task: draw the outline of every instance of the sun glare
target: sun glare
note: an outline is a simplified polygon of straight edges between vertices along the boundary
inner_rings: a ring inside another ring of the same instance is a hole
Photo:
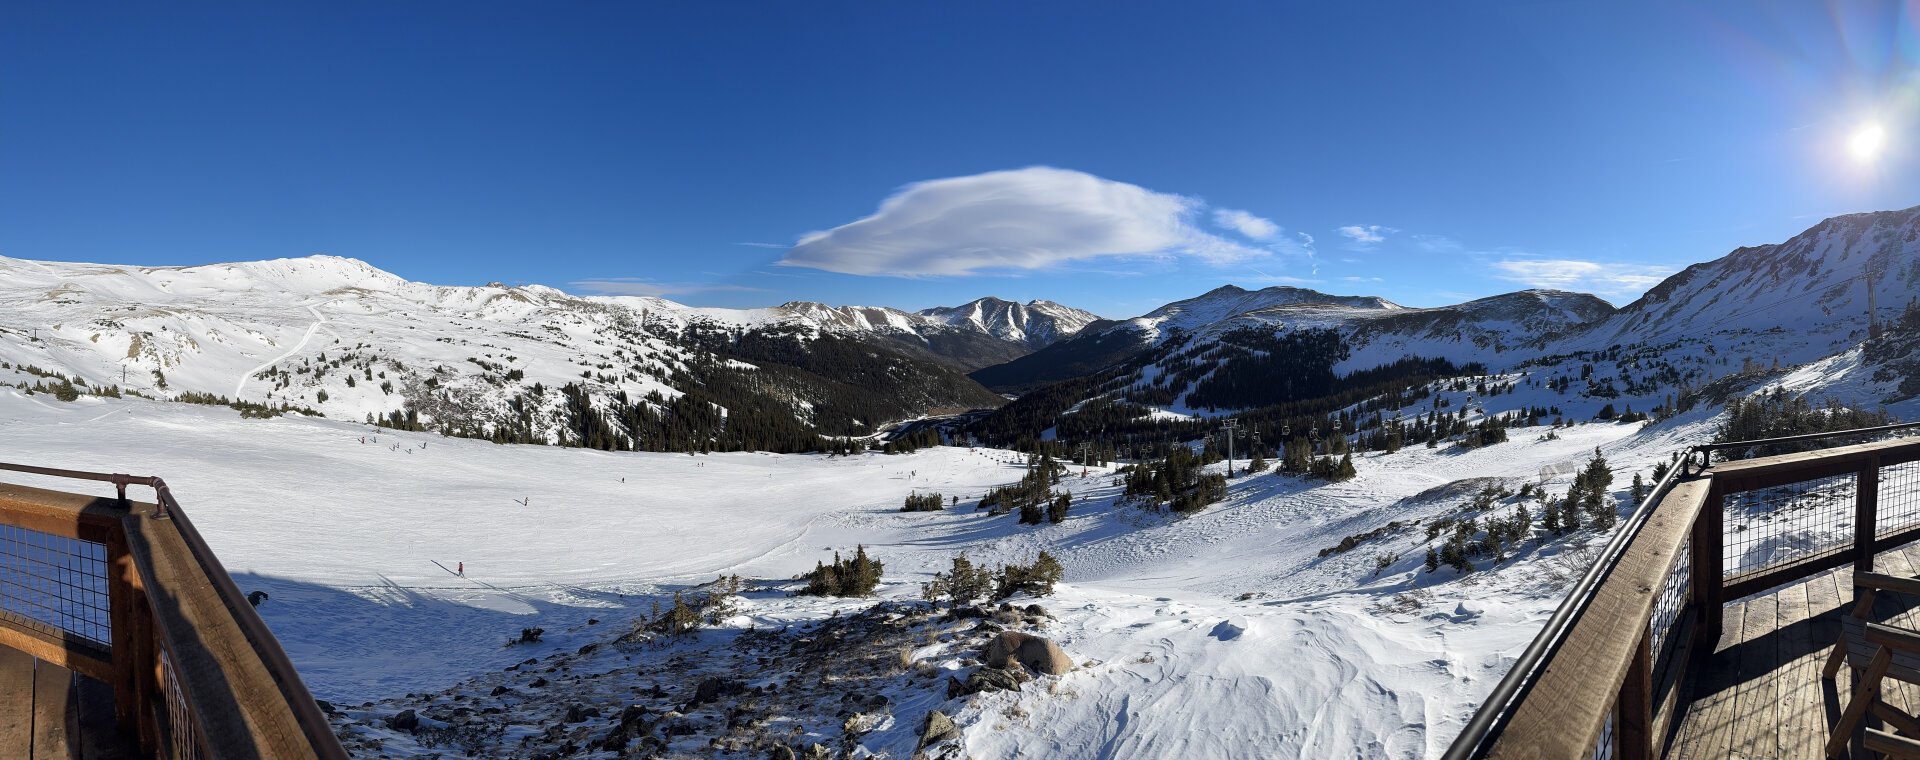
[[[1853,133],[1848,142],[1849,151],[1857,162],[1868,163],[1876,159],[1884,148],[1886,139],[1885,129],[1879,124],[1870,122],[1861,126]]]

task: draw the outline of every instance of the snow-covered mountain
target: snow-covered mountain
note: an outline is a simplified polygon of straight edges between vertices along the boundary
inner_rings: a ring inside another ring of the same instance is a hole
[[[1704,335],[1754,336],[1790,327],[1790,340],[1774,341],[1781,361],[1799,363],[1830,355],[1868,338],[1869,287],[1881,322],[1893,321],[1920,290],[1920,206],[1902,210],[1852,214],[1830,218],[1782,243],[1740,248],[1721,258],[1691,266],[1660,283],[1608,319],[1565,341],[1567,346],[1588,347],[1636,343],[1651,344]]]
[[[1100,318],[1094,314],[1046,301],[1034,301],[1023,305],[988,296],[958,307],[935,307],[915,313],[889,307],[861,306],[833,306],[813,301],[791,301],[774,307],[743,309],[689,307],[665,299],[617,297],[599,300],[635,306],[657,323],[671,323],[686,329],[742,335],[759,332],[829,334],[878,343],[918,358],[942,362],[968,371],[1009,361],[1072,336]]]
[[[724,426],[725,408],[750,403],[781,411],[785,424],[836,435],[868,433],[881,424],[939,408],[990,406],[999,400],[949,366],[859,339],[863,333],[926,320],[900,311],[789,307],[761,310],[699,310],[657,298],[579,298],[544,286],[443,287],[412,282],[353,259],[314,257],[185,267],[136,267],[54,263],[0,257],[0,364],[0,382],[33,382],[58,374],[95,388],[111,386],[163,399],[182,395],[304,408],[345,420],[413,413],[407,424],[467,426],[468,433],[513,429],[518,437],[588,436],[596,425],[556,390],[575,385],[600,414],[617,415],[624,406],[645,407],[664,426],[678,403],[721,406],[720,416],[699,424],[707,435]],[[653,446],[631,428],[610,445]]]
[[[1253,292],[1228,284],[1197,297],[1171,303],[1142,316],[1093,329],[1008,364],[977,371],[973,376],[995,390],[1018,390],[1086,374],[1137,356],[1180,335],[1200,351],[1224,334],[1244,328],[1284,331],[1320,328],[1338,331],[1351,349],[1351,357],[1340,365],[1342,371],[1370,368],[1410,355],[1461,362],[1502,363],[1502,354],[1538,343],[1538,336],[1575,330],[1613,313],[1613,306],[1592,295],[1548,290],[1528,290],[1434,308],[1409,308],[1375,296],[1339,296],[1296,287],[1272,287]]]
[[[985,297],[957,307],[939,307],[922,310],[917,314],[955,327],[970,328],[1004,340],[1024,343],[1036,350],[1073,336],[1101,318],[1092,313],[1044,300],[1033,300],[1023,304],[992,297]]]

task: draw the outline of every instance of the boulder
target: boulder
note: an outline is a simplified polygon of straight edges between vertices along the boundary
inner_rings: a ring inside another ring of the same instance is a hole
[[[928,714],[924,723],[919,743],[916,751],[943,740],[953,735],[956,731],[956,727],[952,720],[941,711],[935,710]]]
[[[690,704],[696,706],[713,702],[724,696],[730,696],[739,693],[745,689],[742,682],[714,677],[709,677],[701,681],[696,687],[694,698]]]
[[[389,728],[396,731],[412,732],[418,729],[420,723],[416,710],[408,709],[393,716],[387,721]]]
[[[1073,662],[1058,645],[1049,639],[1015,631],[1003,631],[990,642],[986,649],[984,661],[989,668],[1005,668],[1017,663],[1044,674],[1061,675],[1071,670]]]

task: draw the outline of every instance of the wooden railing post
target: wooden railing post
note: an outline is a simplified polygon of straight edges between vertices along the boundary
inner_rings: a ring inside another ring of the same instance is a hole
[[[1615,708],[1617,722],[1614,757],[1620,760],[1651,760],[1654,750],[1652,693],[1653,689],[1650,632],[1643,632],[1620,689]]]
[[[1874,572],[1875,548],[1877,533],[1877,524],[1879,456],[1871,456],[1862,466],[1856,476],[1856,500],[1854,542],[1855,557],[1854,572]]]
[[[1717,483],[1711,483],[1692,532],[1693,572],[1693,597],[1698,624],[1692,644],[1709,653],[1717,645],[1722,632],[1724,597],[1724,494]]]
[[[110,533],[106,544],[109,609],[111,623],[110,644],[116,722],[121,726],[134,726],[138,717],[136,698],[138,686],[137,646],[131,622],[137,614],[136,607],[137,569],[128,549],[124,531],[116,530]]]

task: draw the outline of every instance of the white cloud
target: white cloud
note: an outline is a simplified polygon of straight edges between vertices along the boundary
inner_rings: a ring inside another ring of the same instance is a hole
[[[1350,225],[1338,228],[1337,232],[1348,238],[1355,244],[1363,246],[1369,246],[1385,241],[1386,235],[1399,231],[1395,229],[1378,225]]]
[[[1493,262],[1497,278],[1536,287],[1589,292],[1601,295],[1638,295],[1673,273],[1674,268],[1652,265],[1599,262],[1571,259],[1509,259]]]
[[[829,230],[807,234],[778,263],[850,274],[904,276],[968,275],[985,270],[1031,270],[1102,257],[1192,257],[1217,265],[1269,256],[1269,251],[1236,243],[1198,229],[1192,221],[1204,205],[1195,199],[1158,192],[1080,172],[1047,167],[1034,167],[911,183],[883,201],[875,214]]]
[[[664,283],[638,278],[606,278],[576,281],[568,284],[575,289],[598,295],[644,296],[659,297],[714,292],[760,292],[760,288],[729,284],[677,283]]]
[[[1250,239],[1262,241],[1271,240],[1281,232],[1282,228],[1274,222],[1243,210],[1227,209],[1214,209],[1213,218],[1216,225],[1222,228],[1233,230]]]

